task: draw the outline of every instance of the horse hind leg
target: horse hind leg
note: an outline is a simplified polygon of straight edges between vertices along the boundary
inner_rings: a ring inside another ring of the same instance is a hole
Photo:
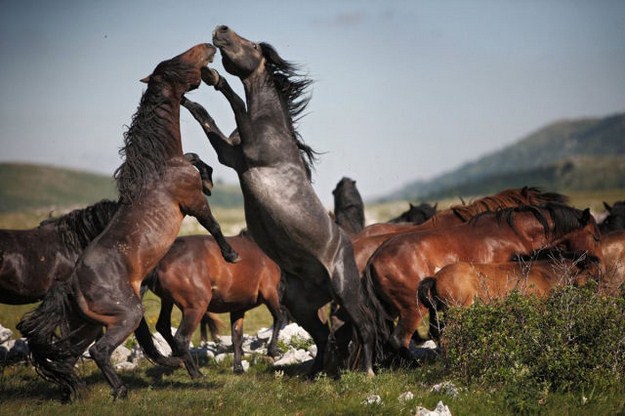
[[[273,322],[272,335],[268,347],[267,352],[268,356],[275,358],[281,354],[277,346],[280,331],[286,320],[281,308],[279,301],[279,297],[276,292],[275,296],[271,296],[264,301],[271,314],[273,318]]]
[[[206,311],[207,305],[203,303],[200,305],[196,305],[192,308],[183,308],[183,316],[181,320],[180,325],[173,338],[173,348],[175,355],[181,357],[190,376],[193,379],[203,377],[195,361],[191,355],[189,347],[191,337],[205,313]]]

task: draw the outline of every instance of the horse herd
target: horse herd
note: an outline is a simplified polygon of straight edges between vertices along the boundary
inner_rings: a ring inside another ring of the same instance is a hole
[[[422,320],[429,312],[431,337],[441,336],[437,311],[453,305],[469,306],[477,297],[487,301],[515,290],[543,295],[562,282],[560,264],[574,277],[567,281],[580,285],[589,279],[599,279],[602,290],[612,295],[622,282],[625,232],[602,230],[588,211],[571,208],[565,196],[529,187],[509,190],[440,211],[424,203],[391,222],[364,227],[364,207],[354,181],[344,177],[334,191],[334,219],[329,215],[311,186],[311,167],[317,155],[299,136],[295,124],[308,103],[306,79],[269,44],[249,41],[226,26],[215,27],[212,44],[204,43],[160,64],[142,81],[148,84],[119,151],[124,161],[114,174],[119,196],[44,222],[32,230],[0,230],[0,303],[21,304],[42,300],[38,307],[24,316],[17,327],[29,343],[32,362],[40,376],[60,386],[63,401],[72,399],[79,382],[74,370],[75,362],[87,349],[110,385],[115,399],[127,397],[127,389],[109,361],[113,350],[134,332],[146,355],[157,364],[177,367],[184,364],[192,378],[201,375],[188,350],[189,338],[201,322],[211,322],[213,313],[230,312],[234,351],[234,371],[241,372],[241,343],[244,312],[265,303],[274,317],[273,336],[267,353],[277,355],[277,334],[286,317],[284,311],[312,336],[318,351],[309,374],[356,366],[369,374],[390,355],[415,361],[410,345]],[[225,238],[206,201],[212,187],[212,169],[193,154],[183,154],[179,117],[183,105],[199,123],[222,164],[236,170],[243,193],[247,232]],[[237,128],[230,136],[223,134],[205,108],[183,96],[203,82],[223,94],[234,112]],[[143,315],[142,296],[148,288],[162,299],[157,329],[172,347],[172,357],[160,356]],[[242,82],[246,100],[238,96],[217,70],[207,67],[219,48],[224,69]],[[193,215],[212,236],[177,237],[184,215]],[[624,228],[623,204],[614,204],[602,227]],[[171,334],[171,314],[174,304],[182,310],[182,320],[176,334]]]

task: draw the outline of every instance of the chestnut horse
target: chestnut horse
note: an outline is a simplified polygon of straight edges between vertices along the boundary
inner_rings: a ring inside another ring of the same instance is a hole
[[[601,277],[598,288],[599,293],[610,296],[617,296],[622,294],[625,287],[625,229],[615,230],[602,236],[602,249],[604,257],[605,272]]]
[[[337,184],[333,191],[334,203],[334,214],[335,222],[351,237],[360,232],[364,227],[365,221],[364,204],[361,196],[356,186],[356,181],[344,176]]]
[[[492,212],[504,208],[509,208],[524,205],[537,205],[549,203],[566,203],[569,199],[561,194],[550,192],[545,192],[535,187],[525,187],[518,189],[507,189],[492,195],[478,199],[467,205],[456,205],[437,213],[424,223],[420,224],[408,224],[402,223],[392,224],[386,223],[370,225],[352,239],[357,267],[361,274],[368,260],[374,252],[381,244],[392,236],[402,233],[451,226],[465,223],[475,216],[485,212]]]
[[[462,262],[446,265],[432,277],[427,277],[420,282],[418,290],[419,301],[428,309],[430,324],[430,336],[438,341],[442,327],[438,312],[443,311],[450,307],[470,307],[478,299],[485,303],[505,298],[514,291],[527,295],[533,295],[545,298],[556,288],[566,285],[584,286],[589,280],[598,277],[597,268],[591,268],[584,259],[584,253],[580,257],[572,259],[555,257],[551,259],[494,263],[480,263]]]
[[[216,49],[211,44],[199,44],[180,55],[159,64],[151,75],[143,79],[148,85],[124,139],[124,147],[119,151],[125,160],[114,174],[119,192],[119,205],[116,213],[102,233],[83,251],[69,280],[52,288],[37,309],[24,316],[17,327],[27,339],[31,350],[32,360],[41,376],[62,386],[63,399],[70,400],[78,382],[73,366],[77,359],[92,342],[89,352],[111,386],[115,399],[127,397],[127,389],[116,373],[110,361],[111,354],[137,327],[143,315],[140,293],[141,282],[165,254],[175,239],[185,215],[193,215],[218,240],[223,257],[234,262],[238,257],[225,240],[202,191],[202,181],[198,172],[183,155],[180,135],[179,116],[180,102],[184,93],[197,87],[201,81],[201,71],[213,58]],[[74,328],[68,337],[60,337],[55,333],[58,326]],[[105,326],[106,332],[96,340]]]
[[[183,103],[200,123],[222,163],[235,169],[238,174],[243,194],[247,225],[253,238],[265,253],[280,266],[286,281],[283,303],[293,317],[312,337],[317,347],[317,353],[310,374],[314,374],[323,369],[329,330],[317,316],[317,309],[334,299],[347,313],[364,348],[362,368],[372,375],[372,353],[375,346],[377,328],[374,324],[372,312],[363,300],[350,239],[331,219],[311,185],[311,164],[315,155],[312,149],[301,141],[294,124],[308,103],[305,93],[311,81],[300,76],[296,67],[281,58],[273,47],[265,43],[256,43],[243,38],[226,26],[217,26],[213,33],[213,42],[220,49],[224,69],[242,81],[246,100],[242,100],[215,70],[204,71],[203,81],[213,86],[225,96],[233,110],[238,130],[228,138],[222,134],[203,107],[189,101]]]
[[[16,305],[33,303],[41,300],[53,284],[66,280],[70,277],[77,259],[85,248],[103,231],[117,211],[118,202],[103,200],[85,208],[74,210],[60,217],[43,220],[37,228],[22,230],[0,230],[0,303]],[[188,153],[184,155],[198,170],[202,178],[203,192],[209,196],[213,186],[212,177],[212,168],[204,162],[195,153]]]
[[[421,280],[432,275],[446,265],[462,261],[484,263],[509,261],[513,255],[528,254],[544,248],[558,246],[569,252],[587,252],[590,258],[602,259],[600,236],[596,222],[588,209],[582,211],[562,204],[548,204],[540,206],[523,206],[480,214],[467,223],[454,226],[401,234],[391,238],[379,247],[369,261],[363,274],[363,285],[371,292],[377,293],[380,301],[386,308],[388,315],[378,323],[389,331],[394,317],[400,317],[390,339],[391,346],[399,350],[401,355],[413,358],[408,348],[411,339],[427,310],[423,304],[417,302],[417,289]]]
[[[243,323],[245,312],[262,304],[266,305],[274,319],[272,336],[268,348],[268,355],[274,357],[278,355],[277,343],[279,332],[284,320],[280,305],[280,288],[281,272],[278,266],[264,254],[250,237],[243,233],[239,236],[225,237],[227,241],[242,258],[238,263],[227,263],[221,256],[219,248],[213,237],[201,235],[179,237],[143,283],[161,299],[161,308],[156,327],[172,348],[174,356],[181,357],[192,379],[202,376],[190,354],[189,349],[190,338],[207,311],[215,313],[230,313],[235,373],[243,372],[242,361]],[[174,304],[182,311],[182,319],[174,337],[171,332],[171,314]],[[140,340],[141,346],[146,350],[154,350],[153,346],[146,347]]]

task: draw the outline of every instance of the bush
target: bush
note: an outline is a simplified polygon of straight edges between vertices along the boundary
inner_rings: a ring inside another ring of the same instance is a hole
[[[504,385],[509,392],[522,391],[537,393],[555,391],[579,391],[585,388],[615,386],[622,382],[625,374],[625,298],[608,298],[599,296],[592,287],[578,288],[568,286],[558,290],[546,301],[516,293],[504,300],[486,305],[479,303],[468,309],[451,308],[446,315],[446,327],[443,336],[443,358],[448,372],[467,384]]]

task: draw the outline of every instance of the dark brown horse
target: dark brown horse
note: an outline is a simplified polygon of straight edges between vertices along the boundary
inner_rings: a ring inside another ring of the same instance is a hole
[[[621,229],[625,229],[625,201],[617,201],[611,205],[610,205],[605,202],[603,203],[606,210],[608,214],[606,218],[599,224],[599,228],[603,235],[613,231]]]
[[[104,200],[82,209],[77,209],[60,217],[44,220],[37,228],[21,230],[0,230],[0,303],[16,305],[32,303],[41,300],[53,284],[67,280],[71,274],[77,259],[90,242],[102,232],[117,211],[117,202]]]
[[[88,207],[74,210],[60,217],[43,220],[37,228],[22,230],[0,230],[0,303],[15,305],[33,303],[41,300],[53,284],[67,280],[73,271],[76,261],[82,252],[105,228],[116,212],[118,204],[113,201],[103,200]],[[184,155],[198,170],[202,178],[203,192],[209,196],[213,186],[212,177],[212,168],[204,162],[195,153],[188,153]]]
[[[436,214],[438,203],[433,206],[427,203],[422,203],[418,205],[414,205],[411,203],[409,203],[409,209],[398,216],[391,219],[386,222],[391,224],[406,223],[410,223],[416,225],[422,224],[431,218]]]
[[[310,374],[314,374],[323,368],[329,330],[316,315],[319,308],[334,298],[346,311],[353,323],[364,350],[362,363],[365,371],[372,373],[372,354],[377,329],[373,324],[372,314],[363,301],[349,237],[332,221],[315,192],[310,182],[311,166],[315,153],[301,141],[294,124],[305,108],[308,100],[304,95],[311,81],[300,76],[296,67],[281,58],[273,47],[265,43],[256,43],[243,38],[226,26],[218,26],[213,33],[213,41],[221,52],[224,69],[242,81],[246,100],[242,100],[216,71],[205,71],[203,80],[224,94],[233,109],[238,129],[232,136],[226,137],[215,127],[214,122],[202,107],[187,101],[186,106],[200,123],[217,153],[221,162],[237,171],[243,193],[247,225],[252,236],[264,252],[278,264],[285,275],[286,284],[283,302],[295,320],[310,333],[318,349]]]
[[[453,206],[436,214],[422,224],[409,224],[403,223],[391,224],[387,223],[370,225],[352,239],[357,267],[361,274],[367,261],[379,246],[392,236],[403,233],[451,226],[465,223],[475,216],[487,212],[492,212],[504,208],[516,207],[522,205],[539,205],[549,203],[566,203],[568,200],[566,196],[551,192],[545,192],[538,188],[532,187],[525,187],[517,189],[507,189],[492,195],[478,199],[468,204]]]
[[[541,206],[524,206],[500,210],[495,213],[487,212],[476,217],[468,223],[453,226],[397,235],[383,243],[370,259],[363,274],[364,286],[378,294],[389,314],[380,324],[390,329],[389,322],[398,316],[399,320],[390,339],[391,347],[399,349],[402,356],[413,357],[408,348],[410,341],[427,310],[424,305],[417,302],[417,289],[421,280],[434,274],[446,265],[463,261],[481,263],[502,262],[509,261],[513,255],[526,254],[548,247],[559,247],[568,252],[587,252],[590,258],[602,259],[599,230],[588,209],[581,211],[561,204],[548,204]]]
[[[119,197],[118,210],[105,229],[83,252],[68,282],[54,287],[46,296],[40,306],[21,320],[17,327],[28,340],[34,365],[43,377],[60,385],[64,399],[70,399],[78,382],[73,367],[78,356],[95,340],[89,352],[111,386],[115,399],[127,396],[127,389],[115,372],[109,356],[137,327],[144,313],[139,293],[142,280],[152,270],[174,242],[184,216],[193,215],[218,240],[224,258],[233,261],[238,257],[225,240],[202,192],[202,181],[198,172],[183,155],[179,123],[180,102],[184,93],[197,87],[201,81],[201,71],[213,58],[216,49],[211,44],[199,44],[180,55],[159,64],[151,75],[143,79],[148,85],[124,139],[124,146],[120,152],[125,160],[115,173]],[[59,338],[55,331],[60,326],[73,328],[70,336]],[[106,330],[103,336],[96,340],[104,326]]]
[[[262,252],[255,242],[243,233],[239,236],[225,237],[227,241],[242,258],[235,264],[226,262],[221,255],[219,246],[211,236],[197,235],[177,238],[173,245],[144,283],[161,298],[161,311],[156,325],[157,329],[170,345],[174,356],[181,357],[191,377],[195,378],[201,375],[190,354],[189,347],[190,338],[203,317],[209,312],[218,313],[230,313],[235,373],[243,372],[242,363],[243,323],[245,312],[262,304],[266,305],[274,319],[272,337],[268,347],[268,355],[274,357],[278,355],[277,343],[279,331],[284,321],[280,306],[280,288],[281,272],[278,266]],[[171,332],[171,314],[174,304],[182,311],[182,319],[174,337]],[[146,350],[153,350],[150,345]]]
[[[337,184],[333,191],[334,203],[334,212],[335,222],[351,237],[357,234],[364,228],[365,220],[364,204],[361,196],[356,186],[356,181],[344,176]]]
[[[433,276],[423,279],[419,285],[418,292],[419,301],[428,309],[430,324],[430,335],[438,341],[442,327],[438,313],[452,307],[471,307],[476,300],[487,303],[508,297],[514,290],[525,295],[533,295],[544,298],[548,296],[555,288],[567,285],[584,286],[589,280],[598,278],[598,268],[589,266],[585,259],[585,253],[577,258],[556,257],[549,259],[495,263],[482,263],[460,262],[445,266]]]

